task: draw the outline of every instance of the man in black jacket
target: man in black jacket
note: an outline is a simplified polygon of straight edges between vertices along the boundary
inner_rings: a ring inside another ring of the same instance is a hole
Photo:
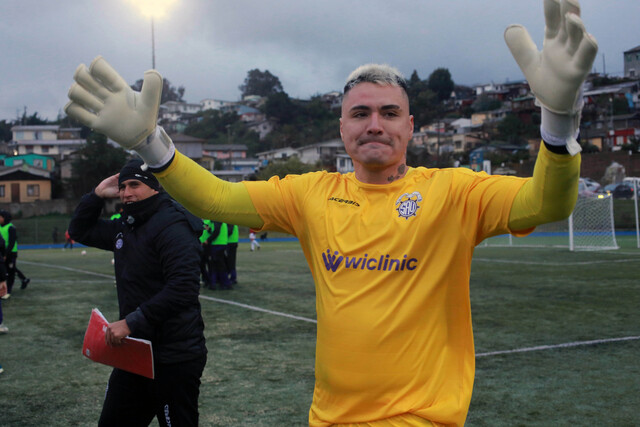
[[[142,160],[131,160],[119,173],[104,180],[90,193],[84,196],[76,209],[69,227],[70,234],[73,239],[86,245],[114,252],[115,270],[120,316],[120,320],[109,324],[106,333],[107,345],[118,346],[126,336],[148,339],[154,344],[155,380],[114,369],[110,377],[100,420],[99,426],[148,425],[155,415],[161,426],[198,425],[198,400],[200,380],[206,361],[204,326],[199,303],[200,247],[198,238],[202,230],[202,221],[189,213],[160,190],[158,182],[152,174],[142,169]],[[124,205],[123,217],[113,221],[99,218],[105,204],[104,199],[119,197]]]

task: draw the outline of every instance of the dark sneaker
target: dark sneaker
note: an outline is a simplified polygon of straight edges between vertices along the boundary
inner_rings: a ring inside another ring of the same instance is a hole
[[[30,278],[25,278],[24,280],[23,278],[21,285],[21,289],[25,289],[30,282]]]

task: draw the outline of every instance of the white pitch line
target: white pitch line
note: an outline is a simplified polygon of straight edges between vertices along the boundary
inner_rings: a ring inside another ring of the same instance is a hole
[[[21,260],[20,263],[23,264],[37,265],[42,266],[70,271],[82,273],[106,278],[114,279],[114,274],[110,275],[99,273],[83,270],[67,267],[63,266],[40,263],[33,262]]]
[[[595,340],[586,341],[572,342],[553,345],[546,345],[516,349],[481,353],[476,354],[476,358],[506,354],[520,353],[555,349],[560,348],[568,348],[572,347],[596,345],[605,343],[626,341],[639,340],[640,336],[630,336],[626,337]]]
[[[605,343],[627,341],[640,340],[640,336],[630,336],[628,337],[616,338],[574,342],[551,345],[547,345],[508,350],[479,353],[476,354],[476,358],[500,355],[509,354],[548,350],[560,348],[566,348],[601,344]],[[212,301],[236,306],[255,311],[262,312],[296,320],[317,324],[317,320],[275,311],[232,301],[201,295],[200,298]],[[44,266],[55,268],[113,279],[114,276],[61,266],[25,261],[21,261],[21,263]],[[497,261],[489,259],[479,259],[486,261]],[[502,262],[518,262],[512,261],[502,260]],[[532,262],[521,262],[523,263],[536,264]],[[557,265],[566,265],[566,263],[559,264]]]
[[[317,323],[317,321],[313,319],[297,316],[286,313],[274,311],[258,307],[236,302],[202,295],[200,295],[200,298],[217,302],[227,304],[238,306],[244,308],[255,311],[262,312],[275,315],[311,323]]]

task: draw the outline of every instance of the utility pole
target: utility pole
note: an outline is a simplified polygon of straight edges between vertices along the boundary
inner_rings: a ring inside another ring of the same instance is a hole
[[[613,121],[613,99],[611,96],[609,99],[610,108],[609,121],[609,135],[610,147],[610,151],[613,151],[615,140],[614,119]]]
[[[151,17],[151,28],[152,48],[152,69],[156,69],[155,56],[155,46],[154,27],[154,19],[152,15]]]

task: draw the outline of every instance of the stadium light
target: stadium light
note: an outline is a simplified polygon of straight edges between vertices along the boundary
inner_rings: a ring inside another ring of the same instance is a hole
[[[154,20],[163,18],[167,15],[168,11],[173,4],[177,2],[177,0],[129,0],[139,11],[144,17],[150,18],[151,24],[152,57],[152,68],[155,69],[155,47]]]

